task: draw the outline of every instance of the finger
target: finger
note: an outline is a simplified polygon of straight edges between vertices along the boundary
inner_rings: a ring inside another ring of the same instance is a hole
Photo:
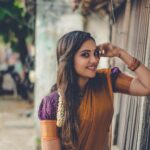
[[[103,49],[101,45],[98,45],[97,47],[96,45],[97,49],[101,51]]]
[[[105,54],[105,50],[103,48],[101,51],[102,56],[103,55]]]
[[[97,47],[102,55],[103,54],[105,53],[105,46],[104,45],[101,45],[97,46]]]
[[[105,50],[103,49],[101,49],[101,55],[104,55],[105,54]]]
[[[101,49],[99,50],[106,49],[107,49],[109,45],[109,43],[104,43],[97,46]]]
[[[101,44],[97,46],[100,50],[103,49],[104,44]]]
[[[103,56],[103,58],[106,54],[104,49],[100,50],[99,51],[100,56]]]
[[[102,55],[102,51],[101,50],[99,51],[100,55]]]

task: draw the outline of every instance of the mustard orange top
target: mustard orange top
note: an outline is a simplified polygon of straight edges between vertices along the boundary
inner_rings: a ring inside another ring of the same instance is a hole
[[[109,144],[108,143],[109,128],[112,120],[113,112],[113,93],[110,75],[112,70],[108,69],[100,69],[102,70],[98,70],[97,80],[96,80],[89,85],[84,96],[79,109],[80,121],[79,142],[79,150],[101,150],[108,149]]]

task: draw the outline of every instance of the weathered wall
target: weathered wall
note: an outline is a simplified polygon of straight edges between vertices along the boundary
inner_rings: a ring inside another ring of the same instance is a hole
[[[66,2],[68,1],[51,1],[37,0],[37,8],[36,29],[36,60],[35,65],[36,71],[35,96],[35,121],[37,137],[38,140],[40,136],[39,121],[37,116],[38,112],[39,105],[41,101],[42,98],[50,92],[50,89],[52,85],[56,82],[56,73],[57,69],[56,58],[56,44],[59,37],[65,33],[70,31],[73,30],[83,30],[83,23],[82,16],[78,13],[72,14],[70,8],[69,3]]]
[[[119,150],[150,150],[150,138],[149,134],[150,128],[149,116],[150,110],[150,97],[143,97],[123,95],[120,94],[116,96],[117,100],[115,104],[116,108],[114,125],[115,125],[113,136],[113,142],[117,145]],[[127,50],[133,56],[137,58],[144,64],[150,68],[150,43],[149,45],[150,37],[150,25],[149,27],[150,17],[149,8],[150,4],[150,0],[135,0],[130,3],[130,0],[128,0],[126,4],[125,13],[118,18],[117,22],[114,26],[113,31],[113,43],[115,43],[119,46]],[[121,67],[123,71],[127,71],[131,74],[134,74],[126,68],[128,67],[126,66]],[[115,65],[121,65],[117,60]]]
[[[77,11],[73,13],[69,4],[69,0],[65,0],[59,1],[60,0],[51,1],[37,0],[37,7],[36,30],[36,61],[35,65],[36,69],[36,73],[35,96],[35,121],[37,137],[39,139],[40,136],[39,121],[37,117],[38,110],[42,97],[43,97],[49,93],[50,89],[50,88],[56,81],[56,73],[57,69],[56,58],[56,48],[57,40],[64,34],[70,31],[75,30],[84,30],[89,32],[95,37],[97,44],[103,42],[108,42],[109,40],[110,35],[109,24],[109,20],[108,16],[104,17],[101,17],[97,15],[91,14],[91,15],[87,17],[83,17],[80,12]],[[102,59],[100,65],[101,68],[108,67],[108,60],[106,59]]]

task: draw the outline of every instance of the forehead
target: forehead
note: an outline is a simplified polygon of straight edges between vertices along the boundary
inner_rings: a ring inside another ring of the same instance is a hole
[[[90,39],[88,40],[83,43],[78,51],[79,52],[83,50],[95,50],[96,46],[96,43],[92,40]]]

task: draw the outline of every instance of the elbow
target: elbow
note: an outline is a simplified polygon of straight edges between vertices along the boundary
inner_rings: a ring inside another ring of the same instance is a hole
[[[150,87],[146,89],[145,96],[150,96]]]
[[[146,84],[148,85],[143,86],[143,89],[140,90],[143,91],[143,96],[150,96],[150,84]]]
[[[150,89],[149,91],[147,96],[150,96]]]

